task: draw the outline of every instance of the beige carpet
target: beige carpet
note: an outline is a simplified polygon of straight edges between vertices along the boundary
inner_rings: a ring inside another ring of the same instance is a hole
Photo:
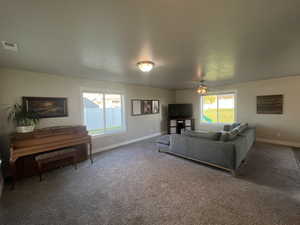
[[[300,225],[300,173],[292,149],[263,144],[257,144],[251,153],[247,165],[241,170],[241,177],[237,178],[232,177],[229,173],[163,153],[158,153],[152,140],[147,140],[100,154],[95,157],[95,163],[91,166],[88,161],[80,164],[78,170],[74,170],[72,166],[52,171],[45,174],[45,180],[40,183],[37,177],[25,179],[17,183],[16,190],[11,191],[6,188],[0,204],[0,224],[7,225],[33,224],[56,225],[70,224],[74,225],[97,224],[113,225],[124,224],[148,225],[163,224],[192,224],[196,225],[205,224],[214,225],[218,224],[269,225]]]

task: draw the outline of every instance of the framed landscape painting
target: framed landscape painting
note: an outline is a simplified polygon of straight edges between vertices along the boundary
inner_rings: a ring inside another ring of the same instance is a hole
[[[40,118],[46,118],[63,117],[67,117],[68,113],[67,98],[49,97],[23,97],[23,103],[27,112],[34,112]]]

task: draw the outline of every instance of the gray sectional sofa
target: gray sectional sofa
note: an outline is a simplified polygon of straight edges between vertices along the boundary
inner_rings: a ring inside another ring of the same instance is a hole
[[[237,170],[245,159],[248,153],[255,141],[256,135],[255,127],[249,127],[247,125],[240,125],[232,129],[226,128],[227,132],[223,131],[218,133],[206,132],[194,132],[190,131],[180,135],[178,134],[174,134],[160,138],[157,142],[160,151],[168,153],[197,161],[221,168],[231,172],[234,176]]]

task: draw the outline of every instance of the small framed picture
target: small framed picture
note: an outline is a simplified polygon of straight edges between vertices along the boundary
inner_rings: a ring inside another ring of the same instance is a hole
[[[132,116],[135,116],[142,115],[142,102],[141,100],[133,99],[132,101],[131,99],[132,107]]]
[[[152,100],[142,100],[142,114],[152,114]]]
[[[160,111],[160,105],[159,100],[153,100],[152,103],[152,113],[154,114],[158,114]]]

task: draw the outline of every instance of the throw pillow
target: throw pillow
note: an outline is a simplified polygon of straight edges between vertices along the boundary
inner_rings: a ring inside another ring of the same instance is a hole
[[[248,123],[242,123],[239,127],[239,134],[240,134],[246,130],[248,129]]]
[[[238,135],[239,134],[239,130],[238,128],[234,128],[232,131],[228,132],[223,132],[220,138],[221,141],[225,142],[234,140]]]
[[[228,124],[224,125],[223,131],[229,132],[230,131],[231,131],[232,126],[233,125]]]
[[[241,123],[236,122],[231,125],[231,130],[232,130],[237,127],[241,125]]]
[[[235,128],[241,125],[241,123],[236,123],[238,122],[232,124],[228,124],[224,125],[223,131],[225,131],[229,132],[233,130]]]

